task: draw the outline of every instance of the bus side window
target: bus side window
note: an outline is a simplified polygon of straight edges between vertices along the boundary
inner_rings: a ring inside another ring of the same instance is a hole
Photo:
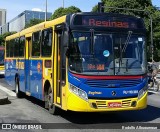
[[[19,48],[19,57],[24,57],[24,54],[25,50],[24,52],[25,44],[25,37],[23,36],[20,37]]]
[[[32,56],[35,57],[39,57],[40,55],[40,44],[41,36],[41,32],[39,31],[34,33],[33,32],[32,39]]]
[[[6,41],[6,57],[10,57],[10,41]]]
[[[45,57],[50,57],[52,52],[52,39],[53,33],[52,28],[44,30],[42,32],[42,49],[41,47],[42,51],[42,56]]]
[[[14,57],[19,57],[19,38],[15,38],[17,39],[14,39]]]

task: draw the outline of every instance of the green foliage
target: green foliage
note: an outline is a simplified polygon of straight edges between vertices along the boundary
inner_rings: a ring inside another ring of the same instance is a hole
[[[51,19],[54,19],[65,15],[71,13],[75,13],[80,12],[82,11],[78,8],[74,6],[71,6],[67,8],[63,8],[61,7],[56,10],[55,11],[51,17]]]
[[[4,45],[4,39],[2,35],[0,35],[0,46],[3,45]]]
[[[45,20],[39,19],[31,19],[30,22],[25,25],[25,28],[27,28],[35,25],[40,23],[44,21]]]
[[[92,8],[92,12],[97,12],[98,10],[98,5],[96,5]]]
[[[17,32],[7,32],[1,35],[0,36],[0,46],[4,46],[5,44],[5,39],[6,37],[15,33]]]

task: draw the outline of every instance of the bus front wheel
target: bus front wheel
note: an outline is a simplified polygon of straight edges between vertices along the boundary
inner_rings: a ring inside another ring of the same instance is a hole
[[[48,105],[48,109],[50,114],[54,114],[54,115],[58,114],[58,110],[56,109],[58,109],[53,103],[53,93],[50,87],[48,91],[48,92],[46,105]]]

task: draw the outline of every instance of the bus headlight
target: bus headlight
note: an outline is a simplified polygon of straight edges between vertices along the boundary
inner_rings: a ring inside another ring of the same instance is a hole
[[[86,92],[82,90],[71,84],[69,84],[69,88],[71,92],[72,92],[83,99],[87,101],[88,101],[88,97]]]
[[[143,96],[146,92],[148,88],[146,85],[145,87],[140,90],[138,94],[138,98],[139,100],[142,96],[143,98]]]

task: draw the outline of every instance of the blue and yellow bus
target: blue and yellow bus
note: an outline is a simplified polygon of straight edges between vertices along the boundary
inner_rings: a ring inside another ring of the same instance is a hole
[[[39,24],[23,30],[6,38],[5,55],[5,77],[7,82],[11,85],[15,87],[17,97],[21,97],[25,92],[25,94],[39,99],[45,102],[45,106],[49,111],[50,113],[55,114],[59,108],[66,110],[88,112],[122,111],[127,110],[136,110],[145,108],[147,105],[147,71],[146,48],[146,31],[143,20],[139,18],[127,15],[106,13],[74,13],[49,21],[43,22]]]

